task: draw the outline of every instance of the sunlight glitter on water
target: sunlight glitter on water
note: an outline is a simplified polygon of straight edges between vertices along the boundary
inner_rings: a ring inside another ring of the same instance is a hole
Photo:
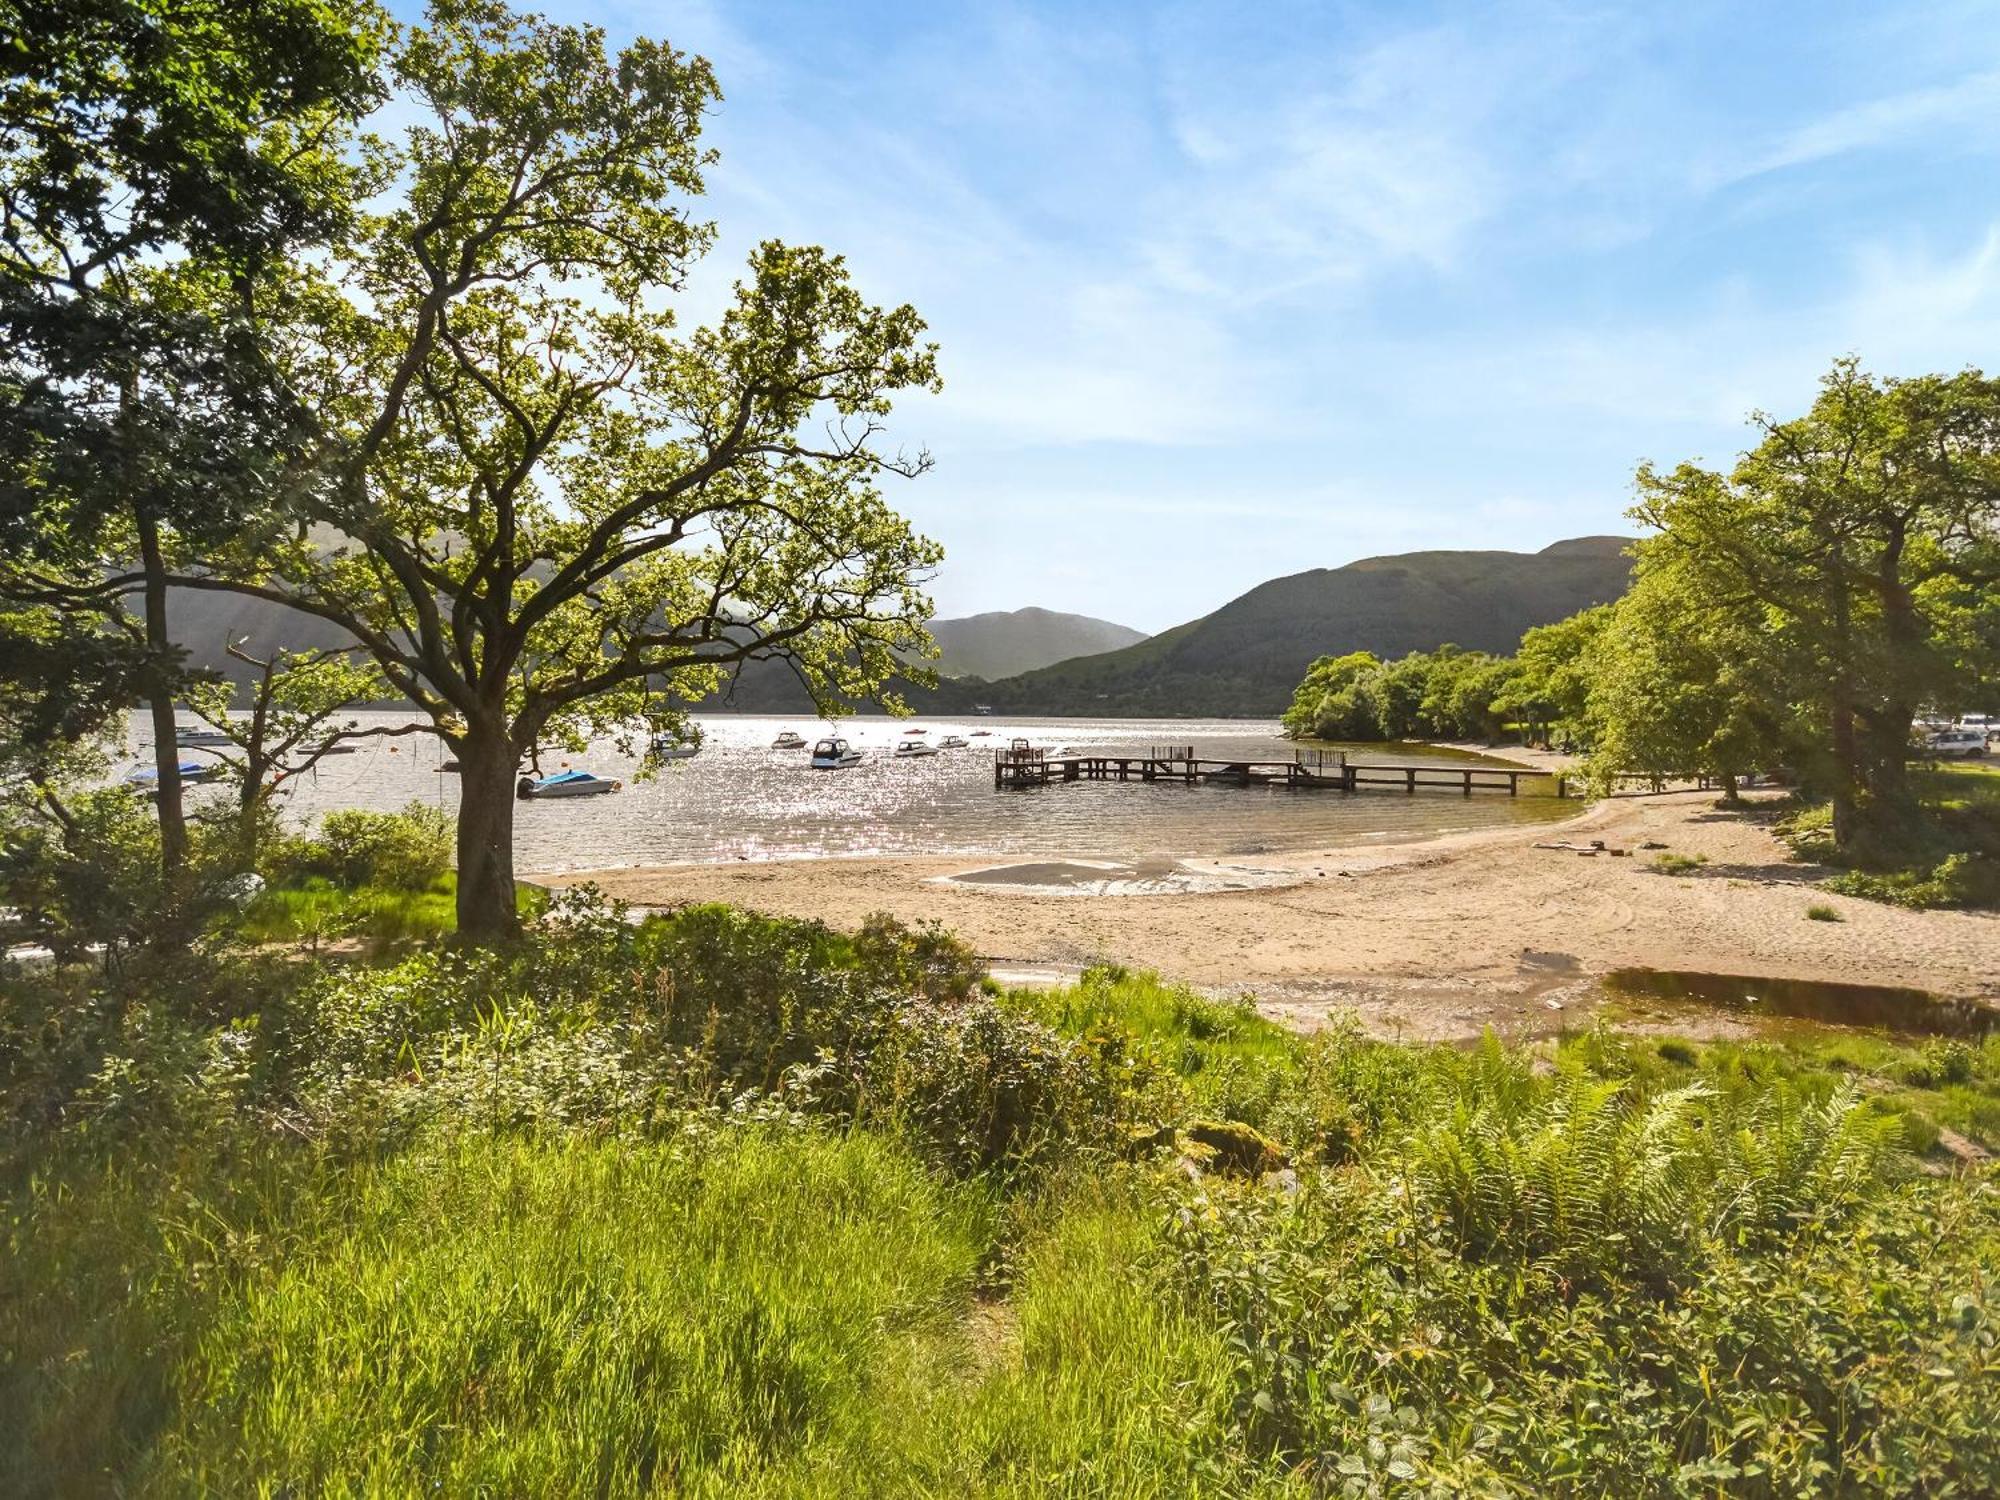
[[[603,743],[587,754],[544,756],[545,771],[574,767],[626,779],[624,791],[602,797],[516,804],[516,853],[521,871],[556,871],[667,863],[873,855],[1222,856],[1422,838],[1462,829],[1549,820],[1572,815],[1579,805],[1541,796],[1380,791],[1357,793],[1154,783],[1084,783],[1002,792],[992,786],[993,753],[1017,736],[1043,746],[1144,754],[1152,745],[1193,745],[1204,758],[1291,759],[1275,721],[908,719],[858,715],[831,727],[801,716],[702,716],[703,750],[639,781],[637,759]],[[391,811],[415,800],[453,810],[459,790],[436,740],[364,741],[357,753],[330,758],[283,792],[284,807],[295,821],[347,806]],[[772,749],[773,738],[788,728],[808,739],[837,731],[865,752],[861,764],[842,772],[813,772],[806,751]],[[893,748],[909,728],[970,737],[970,747],[920,759],[896,759]],[[1369,746],[1370,762],[1441,762],[1466,758],[1425,746]],[[355,715],[364,726],[402,723],[405,717],[386,710]],[[135,721],[133,751],[149,738]]]

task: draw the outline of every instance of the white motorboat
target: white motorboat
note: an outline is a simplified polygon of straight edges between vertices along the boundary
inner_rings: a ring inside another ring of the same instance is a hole
[[[570,770],[539,779],[529,776],[520,777],[516,790],[517,797],[524,799],[564,798],[606,794],[622,790],[622,781],[581,770]]]
[[[691,758],[698,754],[703,746],[699,736],[692,743],[683,743],[670,734],[662,733],[653,735],[649,743],[648,758],[656,762]]]
[[[860,763],[863,757],[860,751],[843,738],[829,737],[818,741],[813,745],[810,764],[812,768],[818,770],[835,770],[849,768]]]
[[[894,757],[899,759],[933,757],[939,753],[939,748],[920,739],[905,739],[896,746]]]
[[[938,742],[938,748],[942,750],[963,749],[969,747],[969,742],[966,738],[956,735],[947,735]]]
[[[234,743],[230,735],[217,728],[182,728],[176,730],[175,743],[181,747],[212,747],[227,746]]]
[[[789,729],[779,734],[773,742],[771,748],[781,750],[794,750],[806,748],[807,743],[805,739],[795,731]]]

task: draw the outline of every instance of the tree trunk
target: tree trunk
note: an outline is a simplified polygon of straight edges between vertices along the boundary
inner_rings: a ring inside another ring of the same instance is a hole
[[[1733,805],[1742,801],[1738,777],[1734,772],[1724,772],[1720,775],[1724,796],[1724,801]]]
[[[187,857],[187,835],[171,682],[171,645],[167,619],[165,573],[156,518],[141,506],[137,515],[141,557],[145,577],[144,598],[145,629],[149,655],[148,701],[153,730],[162,878],[169,906],[176,906]]]
[[[1846,705],[1841,692],[1837,689],[1831,724],[1832,747],[1835,764],[1833,785],[1831,789],[1833,836],[1837,847],[1848,848],[1856,833],[1856,735],[1853,712]]]
[[[483,731],[474,726],[457,748],[460,770],[461,797],[457,826],[457,916],[459,936],[470,941],[490,945],[518,934],[512,845],[517,757],[505,732]]]

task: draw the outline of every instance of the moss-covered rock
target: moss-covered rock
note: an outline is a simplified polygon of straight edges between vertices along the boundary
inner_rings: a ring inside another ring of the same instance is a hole
[[[1205,1169],[1232,1175],[1255,1177],[1288,1165],[1286,1155],[1274,1142],[1252,1127],[1237,1121],[1194,1120],[1181,1130],[1184,1150]]]

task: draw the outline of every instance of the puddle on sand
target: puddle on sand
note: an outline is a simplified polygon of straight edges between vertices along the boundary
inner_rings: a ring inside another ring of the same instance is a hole
[[[1081,859],[1040,861],[991,867],[939,878],[939,882],[1039,895],[1148,895],[1214,893],[1296,883],[1296,874],[1220,865],[1197,869],[1170,858],[1132,859]]]
[[[1758,1016],[1802,1019],[1822,1024],[1874,1028],[1905,1034],[1975,1037],[2000,1029],[2000,1009],[1976,1001],[1941,997],[1919,989],[1628,967],[1605,975],[1604,987],[1614,995],[1692,1002]]]

